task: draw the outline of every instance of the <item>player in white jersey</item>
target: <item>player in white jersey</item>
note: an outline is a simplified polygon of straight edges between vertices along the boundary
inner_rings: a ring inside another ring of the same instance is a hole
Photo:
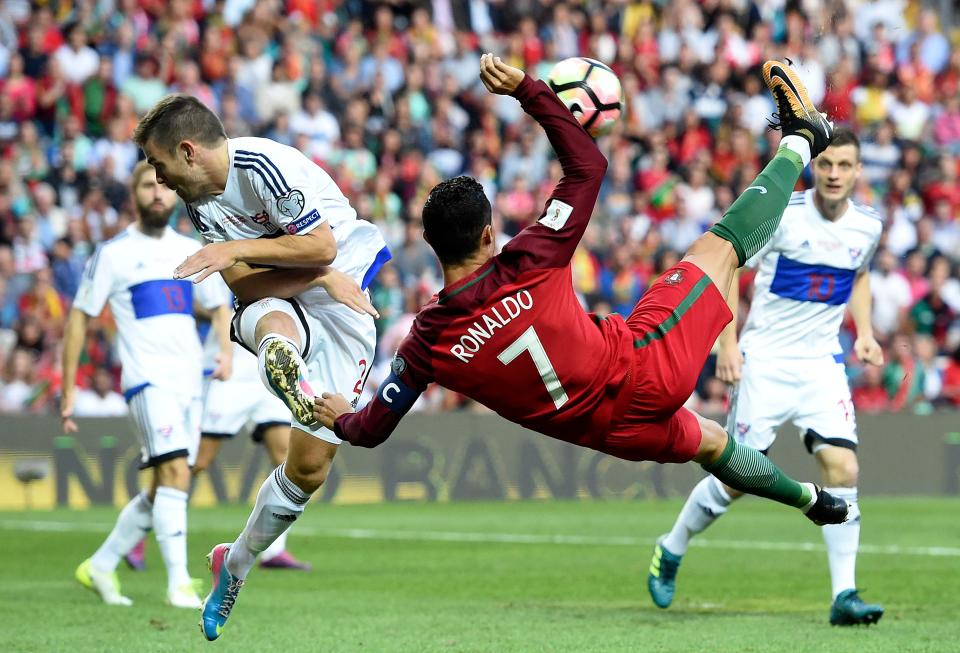
[[[210,283],[197,285],[171,278],[177,263],[200,249],[200,243],[175,233],[167,224],[176,203],[176,195],[158,182],[153,168],[142,161],[132,173],[133,195],[138,215],[137,221],[111,240],[101,244],[87,264],[67,324],[64,342],[61,410],[65,433],[78,430],[72,418],[75,393],[75,378],[89,318],[98,316],[108,301],[117,326],[119,356],[122,367],[121,385],[129,406],[131,419],[141,440],[142,468],[153,468],[153,484],[131,500],[121,512],[113,530],[93,556],[82,563],[75,572],[77,580],[100,595],[108,605],[131,605],[131,601],[121,594],[115,569],[118,563],[151,528],[154,532],[168,573],[167,602],[178,607],[199,607],[200,603],[186,568],[187,501],[190,478],[189,464],[195,457],[199,440],[201,380],[201,347],[194,317],[195,306],[212,312],[213,322],[222,342],[228,345],[230,309]],[[229,355],[217,375],[229,375]]]
[[[257,358],[238,344],[233,344],[233,364],[231,378],[224,380],[213,377],[221,344],[211,329],[200,328],[204,346],[204,388],[200,446],[192,471],[195,476],[206,470],[217,456],[223,443],[242,431],[248,431],[253,442],[263,445],[274,468],[283,463],[287,455],[290,430],[290,411],[282,401],[264,387],[259,377]],[[298,560],[286,550],[288,528],[259,556],[261,568],[309,570],[312,566]],[[218,275],[213,275],[203,283],[216,283],[226,297],[231,295]]]
[[[174,276],[181,279],[195,275],[195,283],[219,271],[240,304],[233,321],[235,339],[258,356],[259,373],[265,385],[286,403],[293,416],[288,457],[263,484],[246,527],[234,543],[215,546],[209,557],[214,587],[206,599],[200,628],[209,640],[218,638],[248,573],[258,556],[300,516],[308,500],[325,480],[340,440],[313,417],[314,390],[343,393],[357,401],[367,376],[375,347],[374,311],[366,296],[366,286],[390,255],[377,227],[360,219],[329,175],[297,150],[263,138],[227,138],[219,118],[193,96],[175,95],[162,99],[140,122],[133,137],[158,172],[158,178],[181,196],[196,227],[210,243],[181,264]]]
[[[845,499],[856,515],[858,470],[856,424],[838,336],[845,310],[848,306],[858,332],[853,351],[863,363],[883,365],[883,352],[873,335],[868,267],[880,240],[883,224],[876,212],[849,200],[861,171],[858,139],[849,129],[837,128],[830,146],[813,161],[814,189],[794,193],[782,217],[779,230],[751,262],[757,269],[752,304],[738,344],[735,319],[720,336],[717,368],[720,379],[737,384],[726,430],[748,445],[765,452],[773,445],[778,427],[789,421],[798,427],[804,444],[820,466],[826,492]],[[647,586],[657,606],[667,608],[674,597],[676,572],[692,536],[705,530],[742,494],[709,476],[694,488],[670,533],[657,542]],[[831,625],[873,624],[884,614],[880,605],[866,604],[858,595],[854,575],[860,528],[860,516],[838,525],[823,526],[832,583]],[[729,304],[736,316],[738,297],[736,280]]]

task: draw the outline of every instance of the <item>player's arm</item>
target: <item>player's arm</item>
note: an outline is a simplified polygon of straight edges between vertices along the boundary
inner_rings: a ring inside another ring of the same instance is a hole
[[[80,358],[84,345],[89,318],[87,314],[77,308],[72,308],[69,314],[65,328],[63,340],[62,371],[62,391],[60,405],[61,417],[63,421],[63,429],[65,433],[72,433],[77,431],[78,427],[72,418],[75,400],[76,378]]]
[[[854,281],[848,305],[856,329],[857,335],[854,345],[854,351],[860,361],[878,366],[883,364],[884,360],[883,350],[874,336],[871,318],[872,308],[872,301],[869,272],[864,269],[859,271]]]
[[[175,269],[174,278],[181,279],[197,274],[194,283],[199,283],[213,273],[224,270],[238,263],[245,263],[249,265],[267,265],[285,268],[315,268],[330,265],[336,257],[337,245],[329,224],[322,222],[308,232],[302,234],[284,235],[273,238],[260,238],[210,243],[189,257]]]
[[[101,313],[114,287],[114,276],[109,254],[104,251],[104,245],[100,245],[86,263],[65,328],[63,343],[62,368],[62,390],[60,406],[64,432],[69,433],[79,430],[72,418],[75,398],[75,385],[79,361],[84,345],[89,318]]]
[[[568,264],[589,222],[607,167],[607,161],[593,140],[544,81],[535,80],[488,53],[481,58],[481,80],[492,93],[513,95],[520,102],[523,109],[541,125],[557,155],[563,171],[563,175],[538,222],[525,229],[504,248],[505,252],[521,251],[534,256],[534,265],[538,267],[562,267]]]
[[[429,352],[429,347],[419,346],[423,344],[414,331],[400,345],[397,355],[391,365],[391,372],[379,387],[374,398],[363,408],[355,413],[343,395],[324,393],[315,399],[314,415],[323,426],[332,430],[339,438],[357,446],[373,448],[387,440],[401,420],[411,408],[430,382],[428,358],[417,351]]]
[[[238,263],[220,272],[240,303],[248,303],[267,297],[289,298],[294,297],[314,287],[322,287],[335,300],[360,313],[367,313],[378,318],[379,314],[354,279],[348,275],[328,266],[316,268],[288,269],[254,268],[244,263]]]
[[[234,349],[231,340],[231,323],[233,312],[227,304],[222,304],[213,309],[211,317],[211,326],[217,338],[219,350],[215,359],[217,365],[212,375],[214,379],[228,380],[232,374],[233,353]]]
[[[718,346],[716,368],[717,378],[729,384],[735,384],[740,380],[743,362],[743,357],[738,344],[737,334],[739,303],[739,289],[740,273],[738,269],[733,276],[727,295],[727,302],[733,318],[721,332],[717,342]]]

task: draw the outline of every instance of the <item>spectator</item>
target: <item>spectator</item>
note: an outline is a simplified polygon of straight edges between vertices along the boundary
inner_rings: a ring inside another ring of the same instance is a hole
[[[917,365],[909,335],[899,334],[894,338],[890,348],[891,358],[884,370],[884,385],[890,398],[890,408],[897,411],[914,406],[923,400],[922,390],[924,386],[923,368]]]
[[[96,51],[87,44],[87,37],[83,24],[78,21],[66,25],[63,31],[66,42],[56,50],[53,56],[58,62],[66,80],[72,84],[82,85],[87,79],[96,73],[99,65],[99,56]]]
[[[875,256],[875,269],[871,272],[870,285],[873,301],[872,321],[875,335],[879,341],[886,342],[905,321],[907,312],[913,304],[910,287],[905,278],[896,271],[898,260],[889,250],[882,249]]]
[[[957,346],[953,351],[943,373],[941,397],[950,405],[955,408],[960,408],[960,346]]]
[[[291,131],[295,134],[303,134],[308,137],[309,147],[308,154],[313,158],[319,160],[326,160],[329,156],[334,145],[340,138],[340,129],[338,121],[333,114],[326,110],[323,100],[319,93],[313,92],[306,95],[303,108],[296,111],[291,117]]]
[[[883,368],[866,364],[861,375],[853,385],[852,394],[852,400],[857,412],[874,413],[890,410],[890,399],[887,390],[884,386],[884,375]]]
[[[916,335],[914,339],[914,348],[918,370],[922,373],[923,381],[921,392],[926,401],[932,403],[941,395],[943,384],[943,375],[937,360],[937,344],[930,336]]]
[[[11,57],[8,71],[4,79],[0,80],[0,93],[8,99],[11,104],[11,117],[19,122],[31,120],[35,115],[37,108],[36,98],[37,88],[35,78],[26,74],[23,55],[16,53]]]
[[[931,118],[931,110],[928,104],[918,99],[915,87],[911,83],[899,87],[898,95],[896,99],[889,102],[888,107],[890,117],[896,127],[896,132],[898,137],[905,140],[919,141]]]
[[[947,334],[958,314],[947,303],[943,295],[944,286],[947,280],[948,266],[944,258],[938,258],[931,267],[928,293],[909,310],[909,324],[913,333],[932,337],[940,349],[945,348],[947,341]]]
[[[934,74],[940,73],[947,64],[950,53],[950,45],[948,39],[938,30],[938,17],[934,9],[924,9],[920,14],[916,31],[907,38],[902,41],[898,47],[898,60],[903,61],[908,58],[911,46],[915,43],[919,46],[920,58],[924,66]]]
[[[113,389],[114,381],[112,374],[107,368],[97,367],[92,380],[92,387],[79,389],[76,395],[74,407],[74,415],[78,417],[119,417],[127,415],[127,406],[124,397]]]
[[[946,96],[943,107],[934,122],[933,131],[937,144],[943,147],[955,157],[960,154],[960,95],[954,93]]]
[[[137,58],[134,74],[129,76],[123,83],[120,89],[123,94],[132,100],[136,112],[141,115],[147,111],[158,101],[168,93],[167,85],[158,77],[159,64],[155,58],[148,54],[140,54]]]
[[[35,379],[36,356],[27,349],[17,347],[10,355],[6,367],[5,373],[0,380],[0,413],[6,413],[23,412],[31,409],[37,394],[38,389]]]

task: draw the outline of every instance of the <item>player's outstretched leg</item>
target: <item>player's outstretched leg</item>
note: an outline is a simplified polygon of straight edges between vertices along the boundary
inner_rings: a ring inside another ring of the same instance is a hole
[[[848,517],[848,505],[845,501],[824,491],[813,483],[799,483],[788,476],[759,451],[744,444],[738,444],[718,423],[698,417],[701,425],[702,437],[699,453],[694,458],[704,469],[726,485],[738,491],[770,499],[800,509],[810,520],[819,525],[843,523]]]
[[[771,124],[785,133],[776,155],[753,182],[731,206],[720,221],[709,230],[732,244],[741,266],[764,246],[776,230],[794,187],[804,167],[830,144],[834,127],[814,106],[796,72],[778,61],[767,61],[763,68],[764,79],[777,105],[777,121]]]
[[[204,601],[202,610],[201,629],[208,640],[216,639],[220,635],[234,605],[237,595],[257,557],[263,551],[301,515],[310,496],[294,484],[286,475],[286,463],[276,468],[261,486],[255,505],[241,534],[233,544],[222,544],[215,547],[208,557],[213,583],[211,591]]]
[[[233,544],[217,546],[210,554],[210,561],[214,584],[202,607],[201,629],[208,640],[216,639],[220,634],[234,606],[238,592],[259,555],[295,522],[303,512],[312,495],[323,484],[338,446],[319,439],[299,429],[292,429],[288,459],[271,473],[260,488],[255,505],[241,534]]]
[[[313,568],[309,563],[300,561],[287,550],[286,545],[290,529],[281,533],[273,543],[260,554],[260,567],[267,569],[279,569],[308,571]],[[290,428],[282,425],[274,425],[262,430],[262,442],[272,463],[277,467],[287,459],[290,434]]]
[[[131,499],[120,513],[112,531],[91,558],[81,563],[75,571],[75,578],[83,586],[97,593],[106,604],[132,606],[132,601],[121,593],[116,568],[120,561],[153,526],[152,504],[146,492],[141,492]]]

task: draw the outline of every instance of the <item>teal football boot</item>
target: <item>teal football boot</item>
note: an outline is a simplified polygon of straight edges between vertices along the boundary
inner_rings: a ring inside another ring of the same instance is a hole
[[[884,609],[879,605],[866,603],[860,598],[856,589],[849,589],[840,593],[833,602],[830,613],[830,624],[839,626],[866,625],[877,623],[884,614]]]
[[[675,591],[675,580],[682,557],[671,552],[662,546],[663,536],[657,541],[649,569],[647,583],[649,592],[654,603],[661,608],[667,608],[671,605]]]

